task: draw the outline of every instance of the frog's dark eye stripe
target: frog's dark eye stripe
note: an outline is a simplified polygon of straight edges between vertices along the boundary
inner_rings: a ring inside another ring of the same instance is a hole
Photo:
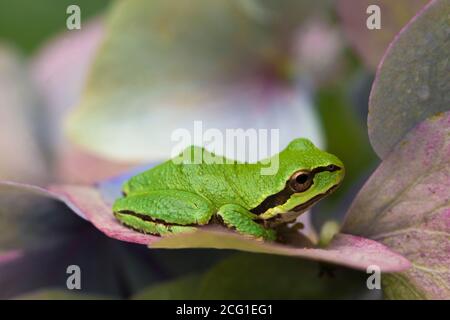
[[[312,172],[314,175],[318,173],[326,171],[331,172],[337,171],[342,169],[339,166],[332,164],[329,165],[320,167],[318,167],[312,170]]]
[[[326,171],[332,172],[342,169],[335,165],[327,165],[329,166],[317,167],[311,171],[303,170],[297,172],[292,175],[290,179],[286,183],[284,189],[275,194],[269,196],[261,203],[256,207],[250,210],[253,214],[259,214],[263,213],[269,209],[283,204],[290,198],[292,194],[299,192],[303,192],[309,189],[313,185],[313,181],[315,174]],[[291,185],[293,176],[297,185],[298,189],[294,189]],[[302,190],[299,185],[303,185],[304,189]]]

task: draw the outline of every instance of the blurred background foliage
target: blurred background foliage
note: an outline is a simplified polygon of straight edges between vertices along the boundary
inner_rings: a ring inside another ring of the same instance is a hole
[[[82,9],[82,20],[84,21],[97,14],[101,13],[107,8],[111,1],[109,0],[78,0],[74,1],[68,0],[61,0],[57,1],[51,0],[42,0],[38,1],[28,0],[0,0],[0,40],[3,42],[8,42],[21,49],[24,54],[31,54],[39,48],[46,41],[51,37],[66,29],[66,22],[67,16],[65,13],[68,6],[74,4],[79,5]]]

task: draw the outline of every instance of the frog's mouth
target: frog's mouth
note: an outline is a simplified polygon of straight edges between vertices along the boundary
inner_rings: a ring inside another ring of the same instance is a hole
[[[300,214],[302,213],[319,201],[323,198],[335,191],[339,186],[339,184],[337,185],[335,185],[330,188],[325,192],[317,195],[304,203],[301,204],[293,208],[292,211]]]
[[[325,192],[321,194],[319,194],[305,202],[295,207],[288,212],[280,213],[273,217],[267,220],[263,220],[265,225],[273,227],[281,224],[286,223],[294,222],[297,218],[300,215],[310,208],[319,201],[323,198],[335,191],[340,185],[334,185]]]

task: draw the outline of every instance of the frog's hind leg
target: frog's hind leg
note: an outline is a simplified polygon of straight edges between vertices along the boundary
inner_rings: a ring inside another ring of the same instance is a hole
[[[173,225],[144,219],[144,218],[132,214],[122,213],[115,213],[116,218],[124,225],[133,229],[137,231],[145,233],[145,234],[160,235],[162,236],[174,233],[184,233],[196,231],[196,227],[192,226]]]
[[[221,217],[224,223],[228,227],[233,228],[240,233],[246,235],[250,235],[256,238],[268,240],[276,240],[276,232],[271,229],[267,229],[262,225],[256,222],[257,216],[241,206],[234,204],[227,204],[220,207],[220,208],[217,214],[220,218]]]
[[[117,219],[127,226],[141,232],[158,235],[165,235],[173,233],[188,232],[194,231],[198,225],[203,225],[209,222],[215,211],[213,206],[210,201],[196,194],[184,191],[170,190],[158,190],[129,195],[119,199],[114,203],[113,208],[114,213]]]

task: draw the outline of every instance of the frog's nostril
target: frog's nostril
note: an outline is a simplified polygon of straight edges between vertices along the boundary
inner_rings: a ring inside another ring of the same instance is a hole
[[[336,171],[340,169],[338,166],[332,164],[327,166],[327,171],[334,172],[332,171]]]

